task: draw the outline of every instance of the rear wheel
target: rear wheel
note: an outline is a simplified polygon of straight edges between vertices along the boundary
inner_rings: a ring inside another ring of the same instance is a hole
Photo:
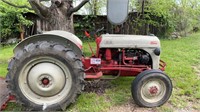
[[[83,78],[84,73],[83,72],[81,60],[77,58],[77,57],[71,49],[68,49],[61,45],[49,42],[44,41],[33,44],[30,44],[24,47],[24,49],[17,52],[14,57],[11,61],[8,68],[9,71],[7,76],[8,86],[16,97],[16,99],[28,109],[33,110],[57,110],[64,109],[72,103],[73,103],[79,94],[80,94],[83,87],[83,82],[82,84]]]
[[[172,90],[172,85],[171,81],[167,75],[161,71],[159,70],[148,70],[139,74],[133,82],[132,85],[131,90],[133,98],[136,104],[140,105],[138,106],[149,107],[155,107],[163,105],[169,98],[171,96]]]

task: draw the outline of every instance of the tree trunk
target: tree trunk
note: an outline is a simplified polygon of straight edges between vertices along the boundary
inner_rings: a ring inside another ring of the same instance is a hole
[[[50,30],[59,30],[68,31],[72,33],[74,33],[73,20],[73,16],[69,17],[66,18],[64,15],[61,15],[57,16],[53,14],[55,13],[52,13],[51,17],[46,18],[46,20],[49,24],[48,23],[49,29]]]
[[[36,14],[40,16],[40,18],[48,22],[49,30],[61,30],[68,31],[74,33],[73,20],[73,12],[75,12],[79,10],[82,6],[86,4],[89,0],[83,0],[77,7],[73,8],[72,4],[72,0],[51,0],[52,5],[50,7],[46,7],[43,5],[41,3],[42,0],[29,0],[29,2],[33,9],[36,13]]]
[[[50,12],[49,16],[44,19],[49,23],[48,25],[50,30],[59,30],[68,31],[74,33],[73,20],[73,15],[68,16],[66,11],[64,12],[63,12],[59,9],[54,9],[54,10]]]
[[[24,39],[24,28],[20,23],[20,40],[23,41]]]
[[[94,6],[93,11],[93,15],[97,15],[97,2],[99,1],[95,0],[94,1]]]

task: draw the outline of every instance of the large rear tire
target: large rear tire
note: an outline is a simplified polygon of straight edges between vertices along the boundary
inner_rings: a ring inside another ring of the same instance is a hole
[[[133,99],[134,99],[135,103],[139,105],[139,106],[146,107],[157,107],[162,105],[170,98],[172,91],[172,84],[170,78],[164,73],[160,70],[146,70],[148,71],[141,72],[135,79],[132,84],[131,90]]]
[[[64,47],[64,46],[51,42],[41,41],[43,42],[33,43],[26,46],[21,50],[16,53],[14,57],[9,64],[7,78],[8,86],[13,94],[16,98],[19,103],[26,107],[26,109],[31,110],[65,110],[67,106],[68,106],[75,101],[77,97],[81,92],[83,88],[84,72],[82,67],[83,67],[81,60],[78,58],[72,50]]]

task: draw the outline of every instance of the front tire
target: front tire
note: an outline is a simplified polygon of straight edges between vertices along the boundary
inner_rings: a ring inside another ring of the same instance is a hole
[[[83,66],[81,60],[76,56],[72,50],[64,47],[64,46],[51,42],[42,41],[37,43],[27,45],[21,50],[16,53],[14,58],[11,61],[8,68],[9,72],[8,71],[7,78],[8,86],[11,90],[12,94],[16,97],[17,101],[23,105],[29,110],[59,110],[64,109],[76,100],[77,96],[80,94],[83,87],[83,83],[82,82],[84,77],[84,73],[82,67]]]
[[[162,105],[170,98],[172,91],[172,84],[170,79],[166,74],[159,70],[146,70],[148,71],[141,72],[135,79],[132,84],[131,90],[133,99],[134,99],[135,103],[139,105],[139,106],[146,107],[157,107]]]

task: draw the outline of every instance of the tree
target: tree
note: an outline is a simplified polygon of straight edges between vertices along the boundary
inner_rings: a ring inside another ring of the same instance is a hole
[[[106,6],[106,0],[91,0],[90,3],[90,5],[88,9],[89,9],[92,15],[101,15],[102,13],[102,8]]]
[[[174,11],[174,18],[176,18],[175,25],[176,23],[176,31],[180,32],[182,36],[187,36],[187,33],[190,32],[196,28],[199,29],[200,27],[199,21],[200,19],[200,10],[199,5],[200,7],[200,2],[197,0],[189,0],[191,1],[183,0],[178,0],[180,1],[176,3],[176,8],[175,6],[173,13]]]
[[[105,15],[106,13],[106,4],[107,0],[89,0],[91,1],[87,3],[89,4],[84,5],[83,8],[81,8],[77,13],[76,11],[77,14],[88,15]],[[74,4],[76,4],[80,2],[82,0],[74,0]]]
[[[41,2],[44,1],[49,1],[47,0],[28,0],[29,4],[30,2],[31,9],[29,6],[25,5],[23,5],[19,6],[12,3],[11,0],[10,1],[4,0],[2,0],[3,2],[15,7],[20,8],[25,8],[34,10],[37,15],[42,19],[48,22],[48,23],[50,30],[61,30],[68,31],[73,33],[74,32],[73,23],[73,13],[77,11],[89,1],[90,0],[83,0],[78,6],[74,7],[73,7],[72,3],[74,2],[71,0],[51,0],[51,6],[49,7],[44,6]]]
[[[193,31],[198,31],[200,28],[200,22],[199,24],[200,16],[200,4],[199,0],[148,0],[130,0],[130,7],[131,5],[133,11],[137,11],[137,16],[134,18],[130,20],[132,20],[133,28],[136,34],[140,33],[145,34],[151,33],[155,32],[157,36],[168,37],[174,34],[176,34],[179,36],[186,36],[187,32],[191,33]]]

